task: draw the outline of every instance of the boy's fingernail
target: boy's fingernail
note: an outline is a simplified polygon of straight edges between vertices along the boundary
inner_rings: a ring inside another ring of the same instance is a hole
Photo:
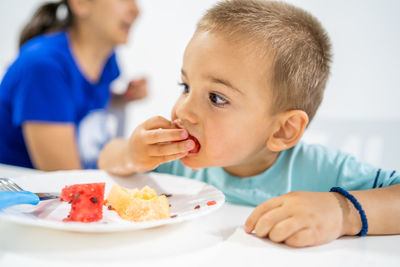
[[[185,129],[184,131],[182,131],[181,135],[183,139],[186,139],[188,137],[188,133]]]
[[[189,140],[185,142],[185,147],[189,149],[190,149],[194,147],[194,142],[191,140]]]
[[[245,225],[244,228],[245,232],[249,234],[250,232],[251,234],[251,231],[248,226]]]

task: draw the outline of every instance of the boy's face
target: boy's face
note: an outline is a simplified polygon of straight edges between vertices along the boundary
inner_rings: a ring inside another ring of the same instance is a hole
[[[183,61],[182,73],[183,93],[178,99],[172,111],[172,120],[180,119],[182,126],[188,130],[189,134],[197,138],[201,146],[198,153],[192,153],[180,160],[185,166],[193,168],[201,168],[215,166],[223,166],[227,171],[230,167],[232,172],[238,168],[253,168],[253,164],[264,164],[271,152],[266,148],[266,142],[271,133],[271,126],[275,118],[270,114],[271,101],[270,90],[267,79],[268,75],[268,69],[265,58],[261,59],[257,58],[248,47],[245,48],[239,44],[231,42],[220,34],[208,32],[197,32],[186,48]]]

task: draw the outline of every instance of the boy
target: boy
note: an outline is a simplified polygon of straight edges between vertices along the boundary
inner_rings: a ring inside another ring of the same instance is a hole
[[[119,139],[111,141],[104,149],[99,159],[99,167],[115,174],[122,175],[153,170],[198,179],[211,184],[223,191],[230,202],[257,206],[246,222],[245,228],[247,232],[295,247],[311,246],[325,243],[344,235],[385,234],[400,234],[400,175],[394,171],[387,172],[357,161],[349,155],[320,146],[303,144],[300,139],[307,125],[314,115],[321,101],[328,76],[331,58],[329,39],[318,21],[305,11],[284,3],[258,0],[233,0],[220,2],[206,13],[198,24],[197,29],[184,54],[182,73],[183,92],[172,110],[172,121],[159,117],[151,118],[136,128],[128,140]],[[345,190],[359,190],[350,193]]]

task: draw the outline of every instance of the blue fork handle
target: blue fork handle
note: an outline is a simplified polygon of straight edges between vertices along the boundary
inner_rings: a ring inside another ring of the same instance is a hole
[[[35,194],[31,192],[27,191],[0,191],[0,210],[8,207],[20,204],[28,204],[37,205],[40,201],[38,196]]]

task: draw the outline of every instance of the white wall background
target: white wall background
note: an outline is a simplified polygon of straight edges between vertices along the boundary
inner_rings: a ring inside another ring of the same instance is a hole
[[[340,147],[353,153],[365,160],[390,168],[400,168],[400,157],[396,155],[400,147],[400,143],[397,139],[400,134],[400,114],[398,106],[400,95],[398,77],[400,73],[400,17],[397,13],[400,9],[400,1],[394,0],[290,0],[290,2],[309,11],[319,19],[329,33],[333,43],[334,59],[331,77],[326,91],[325,98],[306,138],[309,141],[318,141]],[[126,135],[130,133],[136,126],[150,116],[161,115],[168,117],[172,106],[180,91],[177,83],[180,78],[180,70],[183,51],[194,30],[196,22],[208,7],[217,1],[210,0],[137,0],[142,12],[131,34],[129,42],[126,46],[118,48],[120,64],[125,78],[145,76],[149,79],[150,93],[147,99],[130,105],[127,109],[128,113]],[[0,0],[0,31],[1,35],[0,50],[0,72],[4,72],[6,67],[17,55],[17,36],[23,25],[42,1],[36,0]]]

